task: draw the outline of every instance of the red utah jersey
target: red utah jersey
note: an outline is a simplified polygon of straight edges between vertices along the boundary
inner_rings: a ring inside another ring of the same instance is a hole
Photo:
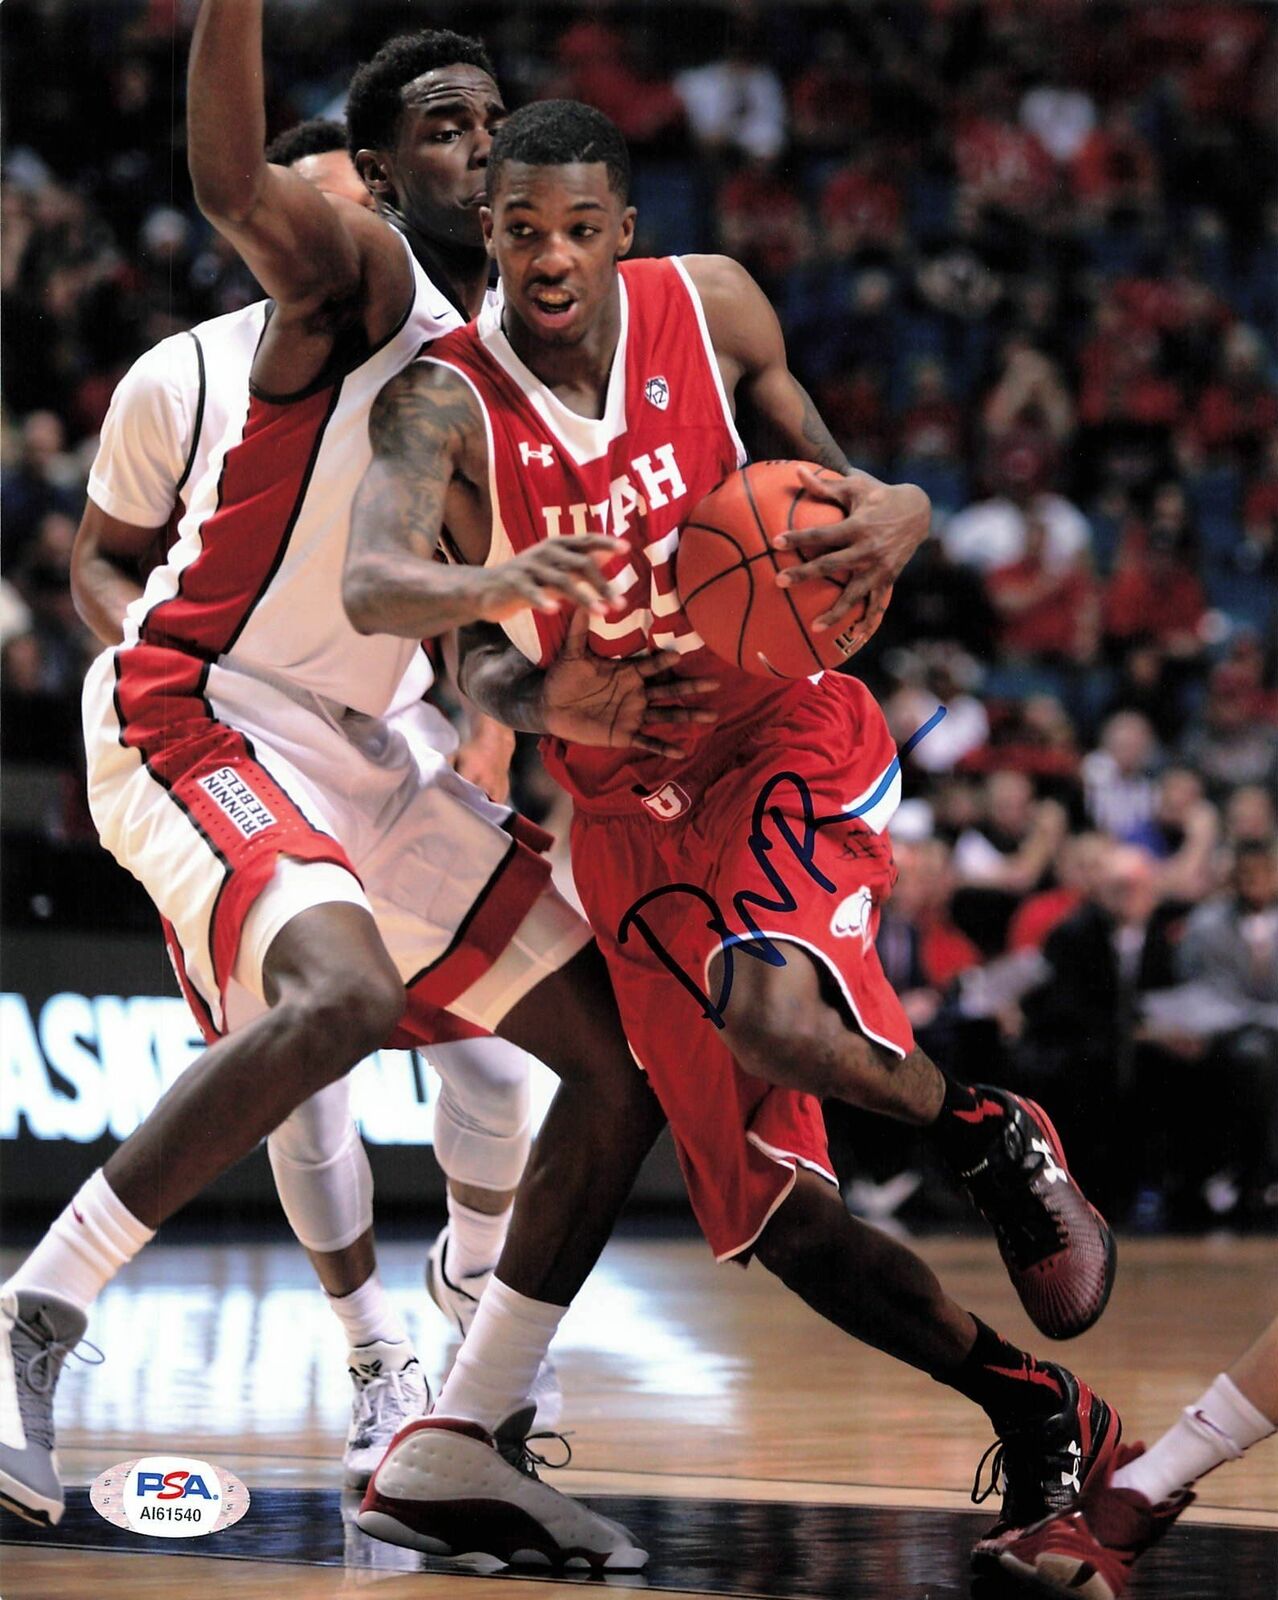
[[[629,559],[616,576],[625,593],[614,609],[590,622],[590,646],[603,656],[626,657],[664,649],[679,652],[682,675],[713,675],[722,686],[712,701],[720,717],[713,734],[809,690],[807,680],[780,685],[742,672],[708,653],[684,613],[675,588],[675,559],[681,527],[705,495],[745,461],[696,288],[678,258],[624,262],[620,268],[621,326],[602,419],[583,416],[567,407],[521,361],[502,332],[499,308],[487,307],[476,322],[433,343],[423,358],[454,369],[472,386],[486,419],[493,521],[488,566],[503,562],[548,538],[591,533],[616,537],[628,546]],[[689,751],[683,760],[547,741],[547,765],[576,798],[609,809],[627,808],[694,765],[705,728],[691,726],[679,740]],[[553,662],[563,644],[572,614],[523,611],[502,625],[515,646],[541,667]]]

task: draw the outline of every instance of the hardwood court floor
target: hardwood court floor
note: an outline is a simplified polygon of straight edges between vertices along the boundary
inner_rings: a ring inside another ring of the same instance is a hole
[[[966,1551],[988,1518],[967,1503],[973,1470],[991,1436],[980,1413],[928,1380],[851,1341],[812,1315],[759,1268],[718,1267],[695,1241],[620,1241],[611,1246],[556,1342],[575,1459],[553,1482],[631,1523],[654,1554],[648,1574],[608,1585],[659,1588],[663,1593],[946,1600],[995,1591],[968,1586]],[[127,1600],[154,1595],[303,1596],[477,1596],[501,1583],[491,1600],[550,1600],[581,1582],[463,1576],[366,1538],[349,1523],[354,1500],[338,1493],[348,1394],[342,1338],[295,1247],[161,1245],[144,1254],[100,1300],[89,1330],[108,1358],[100,1371],[68,1366],[58,1396],[60,1449],[68,1482],[82,1486],[114,1462],[157,1450],[203,1457],[236,1473],[255,1497],[243,1523],[175,1552],[105,1524],[74,1491],[62,1526],[46,1535],[5,1517],[0,1593],[7,1600]],[[1069,1346],[1050,1348],[1120,1406],[1129,1438],[1157,1435],[1278,1310],[1278,1251],[1274,1239],[1125,1242],[1113,1301],[1099,1327]],[[1268,1445],[1215,1475],[1130,1591],[1135,1598],[1177,1594],[1197,1600],[1271,1600],[1278,1592],[1278,1446]],[[954,1296],[1015,1339],[1045,1353],[1009,1288],[991,1242],[976,1237],[923,1242],[919,1247]],[[438,1374],[449,1357],[448,1331],[419,1286],[423,1247],[383,1248],[383,1274],[406,1316],[427,1370]]]

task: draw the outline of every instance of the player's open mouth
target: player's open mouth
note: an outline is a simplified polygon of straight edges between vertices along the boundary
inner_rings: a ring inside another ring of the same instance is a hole
[[[538,311],[547,316],[560,316],[571,310],[577,304],[575,299],[567,289],[554,289],[548,288],[532,292],[530,299]]]

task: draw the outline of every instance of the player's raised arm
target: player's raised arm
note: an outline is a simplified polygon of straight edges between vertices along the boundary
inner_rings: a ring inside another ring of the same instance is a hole
[[[846,582],[842,597],[817,621],[831,627],[865,594],[895,579],[929,531],[931,505],[924,491],[913,485],[886,485],[866,473],[852,469],[805,390],[789,369],[782,331],[772,306],[745,269],[727,257],[687,257],[684,263],[701,297],[709,331],[729,392],[735,391],[739,422],[755,456],[810,460],[844,474],[841,484],[809,476],[805,483],[811,493],[841,506],[847,514],[843,520],[815,529],[776,536],[777,546],[796,545],[812,559],[777,576],[785,584],[823,577]]]
[[[383,389],[372,409],[369,426],[373,457],[355,497],[343,582],[343,603],[352,625],[361,633],[387,633],[406,638],[433,637],[474,621],[500,621],[528,607],[552,613],[571,603],[602,615],[611,593],[600,563],[616,554],[615,542],[595,535],[552,540],[499,565],[484,567],[488,538],[486,433],[479,407],[467,384],[443,366],[421,361],[397,375]],[[445,521],[464,557],[476,565],[445,565],[433,558]]]
[[[326,324],[362,315],[372,339],[381,337],[402,313],[411,293],[411,273],[403,247],[386,224],[356,204],[327,199],[294,172],[266,162],[262,51],[262,0],[203,0],[192,43],[188,89],[188,160],[196,198],[203,213],[234,246],[270,296],[282,307],[322,313]]]

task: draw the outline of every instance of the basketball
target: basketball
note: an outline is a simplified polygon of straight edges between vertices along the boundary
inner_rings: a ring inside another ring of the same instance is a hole
[[[799,473],[805,466],[819,478],[837,481],[839,475],[815,464],[792,461],[757,462],[731,475],[697,505],[681,533],[676,566],[677,587],[689,621],[713,653],[755,675],[799,678],[848,662],[876,631],[892,594],[890,584],[857,601],[834,629],[813,632],[812,622],[830,608],[842,591],[843,584],[821,579],[782,589],[774,582],[776,574],[805,560],[798,551],[776,549],[771,540],[782,531],[817,527],[841,520],[845,513],[835,503],[818,498],[803,486]]]

